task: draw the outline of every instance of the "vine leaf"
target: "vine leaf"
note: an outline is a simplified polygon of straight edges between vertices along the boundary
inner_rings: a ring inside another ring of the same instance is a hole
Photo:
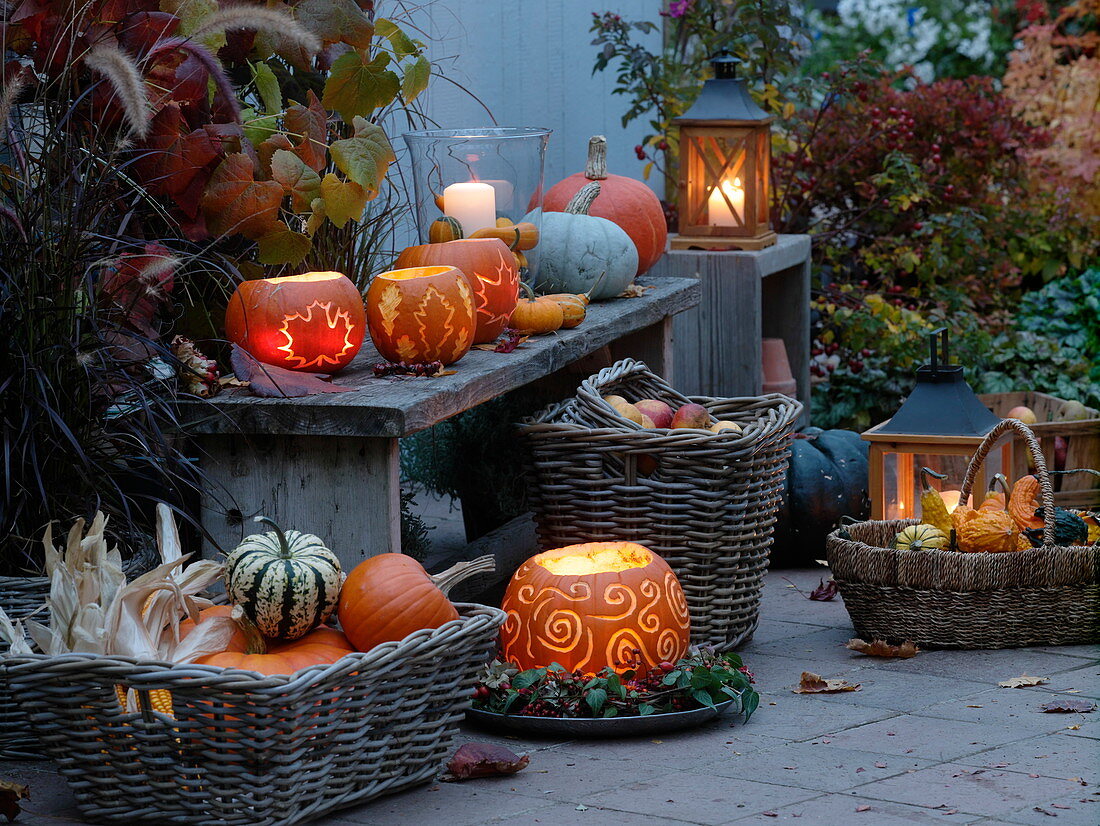
[[[301,263],[311,250],[312,244],[310,237],[300,233],[292,231],[286,224],[279,222],[276,228],[258,239],[258,260],[261,264],[272,265]]]
[[[428,86],[431,68],[430,62],[423,56],[418,56],[415,61],[405,67],[401,83],[401,94],[406,104],[415,100]]]
[[[350,179],[362,187],[368,201],[377,196],[381,182],[386,174],[389,164],[395,160],[393,149],[383,129],[361,117],[356,116],[353,121],[355,133],[352,138],[334,142],[330,148],[333,160],[338,168]]]
[[[375,28],[368,17],[353,0],[303,0],[295,6],[295,15],[298,20],[320,38],[326,44],[342,42],[359,49],[366,49],[370,47]],[[384,21],[380,20],[379,29]]]
[[[278,228],[277,214],[283,199],[283,187],[275,181],[255,181],[252,161],[246,154],[235,153],[227,156],[214,171],[202,200],[202,205],[209,231],[216,236],[240,234],[250,238],[259,238]]]
[[[283,398],[298,397],[322,393],[350,392],[353,388],[337,385],[315,374],[288,370],[281,367],[264,364],[238,345],[233,343],[231,353],[231,365],[236,378],[243,382],[248,382],[250,392],[254,395],[273,398]]]
[[[396,98],[400,89],[400,81],[395,73],[387,68],[391,60],[390,55],[382,51],[369,61],[365,53],[353,50],[340,56],[333,64],[325,84],[322,101],[325,107],[338,112],[345,122],[350,122],[357,116],[364,116],[393,102]]]
[[[379,35],[387,39],[394,52],[398,57],[413,54],[418,50],[417,44],[408,37],[402,29],[390,20],[380,17],[376,22],[376,30]]]
[[[361,218],[368,199],[367,193],[359,184],[352,181],[341,181],[334,173],[327,173],[320,183],[320,194],[324,201],[325,215],[339,228],[343,228],[349,220],[358,222]]]
[[[298,155],[284,149],[274,151],[271,161],[271,175],[291,198],[291,207],[294,212],[309,212],[311,201],[322,195],[322,182],[318,173],[304,163]]]
[[[327,163],[328,131],[328,113],[323,104],[311,90],[307,97],[307,105],[296,104],[288,108],[284,117],[284,126],[287,131],[295,136],[298,140],[293,149],[305,163],[317,172],[323,171]]]

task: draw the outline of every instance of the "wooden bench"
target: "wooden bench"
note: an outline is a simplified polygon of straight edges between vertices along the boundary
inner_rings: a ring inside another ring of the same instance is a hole
[[[696,279],[642,279],[640,283],[653,288],[638,297],[592,304],[581,327],[531,339],[511,354],[473,350],[454,366],[455,374],[438,378],[374,377],[373,365],[383,361],[368,339],[353,364],[335,379],[354,391],[286,399],[262,399],[239,390],[223,393],[209,402],[185,404],[184,419],[196,442],[205,479],[200,522],[210,537],[203,551],[229,550],[257,528],[251,517],[263,513],[285,526],[317,534],[337,554],[346,571],[368,556],[400,550],[400,487],[399,440],[513,389],[544,378],[608,347],[612,358],[634,356],[671,381],[672,316],[699,303],[701,289]]]

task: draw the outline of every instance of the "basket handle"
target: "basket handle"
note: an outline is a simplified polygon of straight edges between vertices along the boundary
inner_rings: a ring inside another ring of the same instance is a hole
[[[979,469],[996,442],[1008,431],[1013,431],[1024,440],[1030,453],[1036,470],[1035,475],[1039,481],[1040,491],[1044,512],[1043,548],[1054,546],[1055,511],[1053,490],[1041,448],[1032,431],[1020,421],[1015,419],[1003,419],[986,436],[971,459],[961,487],[959,502],[964,504],[971,494],[973,484]]]

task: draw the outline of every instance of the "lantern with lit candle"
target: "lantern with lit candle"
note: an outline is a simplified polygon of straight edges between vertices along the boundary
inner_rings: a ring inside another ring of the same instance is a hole
[[[366,331],[363,299],[355,285],[343,274],[335,272],[311,272],[303,274],[265,279],[246,280],[240,283],[228,302],[225,319],[226,337],[263,363],[304,372],[333,373],[348,365],[361,347]]]
[[[672,249],[735,249],[756,250],[775,244],[777,237],[770,227],[769,203],[770,153],[770,116],[756,105],[742,80],[736,78],[737,60],[724,50],[711,61],[715,76],[706,82],[691,109],[671,122],[679,128],[680,176],[678,195],[679,233],[671,238]]]
[[[436,239],[429,237],[432,224],[445,217],[461,234],[452,237],[470,238],[480,231],[490,230],[504,224],[533,223],[536,237],[541,225],[543,190],[543,163],[550,130],[537,128],[491,128],[413,131],[402,135],[409,148],[412,165],[417,226],[422,244]],[[538,245],[524,249],[521,258],[532,277],[538,272]]]
[[[969,458],[986,436],[1001,420],[983,405],[965,380],[962,366],[950,364],[947,328],[940,328],[930,334],[930,361],[917,370],[916,387],[893,417],[863,433],[862,438],[870,442],[869,463],[869,488],[873,520],[919,518],[920,471],[923,466],[945,475],[944,480],[933,480],[940,488],[949,510],[955,510]],[[1012,467],[1013,440],[1010,434],[990,454],[981,467],[972,489],[980,496],[989,488],[988,481],[998,472],[1009,473]]]

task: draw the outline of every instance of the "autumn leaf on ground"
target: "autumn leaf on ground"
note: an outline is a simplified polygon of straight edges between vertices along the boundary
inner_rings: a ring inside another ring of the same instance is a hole
[[[0,779],[0,812],[7,818],[8,822],[14,821],[21,811],[18,801],[30,797],[29,787],[12,781]]]
[[[796,693],[808,694],[815,693],[834,693],[856,691],[862,689],[860,684],[851,684],[842,679],[827,679],[811,672],[802,672],[800,686],[792,691]]]
[[[624,298],[634,298],[643,296],[648,292],[654,289],[654,285],[641,285],[636,283],[632,283],[617,297]]]
[[[869,643],[857,637],[849,640],[845,647],[852,650],[868,656],[888,658],[911,658],[921,651],[915,644],[908,640],[904,641],[899,645],[892,645],[881,639],[875,639]]]
[[[816,601],[830,601],[834,599],[838,593],[838,587],[836,581],[831,579],[826,582],[819,579],[819,586],[813,589],[808,596],[808,599]]]
[[[450,776],[443,779],[458,780],[515,774],[529,765],[529,755],[517,755],[506,747],[484,743],[466,743],[460,747],[446,765]]]
[[[999,687],[1014,688],[1028,687],[1043,684],[1049,682],[1049,679],[1045,677],[1030,676],[1025,673],[1020,676],[1009,679],[998,683]]]
[[[237,378],[243,382],[248,382],[249,389],[253,395],[272,398],[291,398],[323,393],[347,392],[354,388],[336,385],[315,374],[288,370],[277,366],[264,364],[238,345],[232,344],[231,365]]]
[[[1043,713],[1089,713],[1096,709],[1096,704],[1087,701],[1070,698],[1057,699],[1044,704],[1039,708]]]

